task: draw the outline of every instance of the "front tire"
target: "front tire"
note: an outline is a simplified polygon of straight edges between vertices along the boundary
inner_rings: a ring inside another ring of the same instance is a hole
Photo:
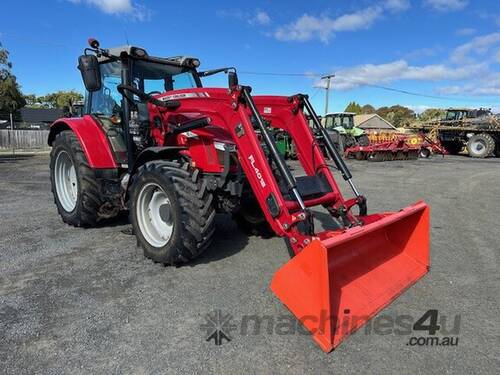
[[[369,145],[370,143],[368,136],[365,134],[362,135],[356,138],[357,144],[364,147]]]
[[[187,262],[197,257],[211,244],[215,228],[215,210],[213,204],[213,196],[208,190],[206,185],[199,176],[199,171],[191,168],[187,162],[183,163],[175,161],[151,161],[140,167],[133,180],[131,191],[131,199],[130,220],[139,245],[143,250],[146,257],[158,262],[169,265],[174,265]]]
[[[477,134],[473,136],[468,140],[467,145],[467,151],[471,157],[480,158],[485,158],[493,154],[495,147],[495,142],[493,138],[489,134],[485,133],[480,133],[482,134]]]
[[[99,208],[102,204],[100,197],[100,186],[92,169],[89,165],[80,143],[75,134],[68,129],[57,134],[52,145],[52,149],[50,159],[50,170],[51,188],[57,208],[58,212],[65,223],[78,227],[92,227],[98,222],[98,212]]]
[[[422,147],[419,151],[419,158],[429,158],[431,154],[431,152],[428,148],[424,147]]]

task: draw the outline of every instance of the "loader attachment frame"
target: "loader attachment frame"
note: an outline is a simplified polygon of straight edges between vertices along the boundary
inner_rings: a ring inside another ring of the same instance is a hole
[[[181,104],[176,109],[156,107],[158,111],[173,114],[199,112],[210,118],[210,124],[227,130],[236,147],[239,163],[267,221],[276,234],[287,239],[295,256],[275,273],[270,288],[311,333],[315,341],[326,351],[331,350],[405,290],[429,271],[429,208],[422,201],[396,212],[366,214],[366,200],[358,191],[352,180],[352,175],[337,151],[306,96],[298,94],[290,97],[270,96],[251,96],[251,87],[233,86],[229,90],[200,88],[159,97],[160,101],[178,98]],[[306,176],[294,176],[278,150],[272,134],[274,127],[289,133]],[[309,126],[305,110],[312,119],[317,132],[323,137],[327,152],[354,193],[354,198],[344,199],[324,156],[320,143]],[[314,227],[314,206],[323,206],[329,213],[339,229],[318,231]],[[346,317],[354,317],[355,321],[345,325]],[[352,213],[355,206],[359,207],[359,214]]]

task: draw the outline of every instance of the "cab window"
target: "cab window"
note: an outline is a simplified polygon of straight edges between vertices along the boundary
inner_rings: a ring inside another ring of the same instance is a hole
[[[161,93],[172,90],[198,87],[198,84],[195,78],[193,71],[184,67],[180,67],[171,65],[158,63],[147,61],[134,61],[133,68],[133,85],[137,88],[147,93],[157,92]]]
[[[93,114],[97,114],[109,117],[113,115],[121,115],[121,94],[118,92],[117,87],[121,82],[121,63],[114,61],[101,64],[100,68],[102,85],[100,90],[91,93],[90,104],[90,108],[86,111]]]

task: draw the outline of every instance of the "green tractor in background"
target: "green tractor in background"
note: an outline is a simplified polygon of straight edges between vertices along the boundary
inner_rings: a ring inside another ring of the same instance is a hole
[[[297,159],[297,152],[294,144],[290,136],[285,131],[279,130],[274,131],[274,139],[278,150],[281,155],[286,159],[293,159],[293,160]]]
[[[368,137],[364,130],[354,125],[354,117],[355,113],[349,112],[339,112],[337,113],[329,113],[322,117],[322,124],[326,129],[340,153],[343,153],[345,149],[358,145],[363,146],[368,146],[370,142]]]

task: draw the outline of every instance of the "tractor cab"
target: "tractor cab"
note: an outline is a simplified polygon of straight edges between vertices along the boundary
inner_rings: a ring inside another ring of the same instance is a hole
[[[110,118],[114,123],[119,123],[128,115],[123,112],[129,109],[119,90],[118,85],[129,85],[152,96],[176,89],[201,87],[201,82],[196,70],[200,63],[198,59],[182,56],[167,58],[150,57],[144,49],[132,46],[123,46],[109,49],[98,49],[99,53],[95,55],[85,55],[81,56],[79,65],[87,91],[84,114],[91,114],[99,117]],[[136,95],[127,96],[138,104],[142,103],[140,98]],[[99,48],[97,43],[95,48]]]
[[[323,125],[329,131],[355,138],[365,136],[364,130],[356,126],[355,127],[354,119],[355,113],[351,112],[340,112],[336,113],[330,113],[324,116],[323,121]]]
[[[163,146],[165,141],[164,135],[168,126],[159,114],[153,116],[148,103],[163,107],[176,106],[176,101],[165,98],[165,93],[176,90],[195,90],[202,87],[200,78],[221,72],[228,73],[229,85],[237,81],[236,74],[233,68],[224,68],[201,72],[196,71],[201,62],[196,58],[186,56],[164,57],[150,56],[145,49],[133,46],[124,46],[107,49],[100,48],[98,41],[91,39],[89,43],[91,47],[86,49],[84,55],[80,56],[78,66],[87,90],[83,115],[89,115],[99,122],[110,142],[116,159],[122,165],[131,169],[137,154],[151,146]],[[175,119],[177,125],[192,118]],[[194,92],[182,95],[198,95]],[[197,117],[193,112],[192,117]]]
[[[468,117],[468,115],[470,111],[469,109],[461,108],[450,108],[449,110],[448,108],[444,116],[443,121],[459,121],[463,120]]]
[[[329,130],[335,130],[341,133],[345,133],[349,129],[354,129],[354,117],[355,113],[349,112],[340,112],[338,113],[330,113],[324,116],[323,121],[323,125]]]

